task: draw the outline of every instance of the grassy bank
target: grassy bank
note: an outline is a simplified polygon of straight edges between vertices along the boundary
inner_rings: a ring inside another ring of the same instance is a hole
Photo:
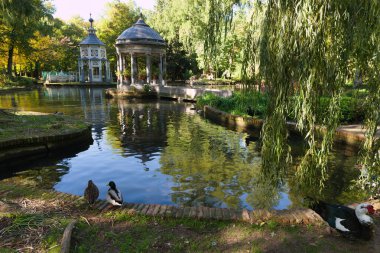
[[[89,126],[85,123],[76,119],[62,115],[54,115],[26,112],[14,112],[7,110],[0,110],[0,142],[3,142],[13,140],[55,135],[69,133],[74,130],[86,129]]]
[[[160,217],[150,217],[133,213],[115,208],[101,213],[97,213],[83,202],[73,204],[69,198],[58,198],[53,192],[34,188],[24,185],[31,182],[18,182],[13,179],[0,181],[0,200],[3,204],[0,210],[0,252],[60,252],[60,242],[65,226],[73,219],[79,220],[73,232],[71,252],[357,252],[377,252],[376,241],[365,242],[359,241],[350,241],[338,235],[329,233],[325,226],[309,225],[286,225],[269,221],[265,223],[256,224],[228,221],[206,220]]]
[[[197,105],[202,108],[206,105],[211,106],[215,108],[234,115],[245,116],[251,116],[262,119],[265,117],[268,104],[268,96],[267,94],[254,91],[241,91],[237,92],[234,92],[232,96],[226,98],[217,96],[210,93],[205,94],[197,99]],[[351,91],[343,96],[340,101],[340,105],[341,111],[340,120],[342,124],[363,122],[365,115],[364,95],[357,92]],[[319,108],[317,114],[317,122],[322,123],[323,119],[327,113],[330,99],[327,97],[321,97],[319,100]],[[289,116],[289,120],[294,120],[294,112],[291,108],[295,108],[295,105],[290,107]],[[294,104],[295,102],[295,98],[293,98]]]
[[[262,118],[264,117],[268,102],[268,95],[264,94],[254,91],[248,91],[244,92],[234,92],[232,96],[228,97],[221,97],[216,95],[212,93],[207,93],[198,98],[197,99],[197,106],[203,108],[203,106],[207,105],[211,106],[228,113],[235,115],[244,116],[248,116],[248,108],[251,107],[252,111],[251,115],[258,118]]]
[[[33,87],[37,84],[36,80],[34,78],[21,76],[13,77],[9,77],[6,75],[4,75],[0,74],[0,91],[5,90],[15,89],[19,89]]]

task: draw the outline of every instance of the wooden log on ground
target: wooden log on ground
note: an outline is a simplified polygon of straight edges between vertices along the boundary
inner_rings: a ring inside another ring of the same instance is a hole
[[[74,220],[69,223],[69,224],[65,229],[63,235],[61,243],[61,249],[60,253],[69,253],[70,251],[70,247],[72,231],[74,227],[75,223],[76,225],[77,220]]]

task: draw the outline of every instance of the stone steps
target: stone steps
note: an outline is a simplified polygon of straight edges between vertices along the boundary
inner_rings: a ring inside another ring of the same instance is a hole
[[[310,209],[273,210],[268,210],[260,209],[249,211],[245,209],[241,210],[225,208],[213,208],[201,206],[195,207],[179,207],[166,205],[134,203],[123,203],[123,205],[119,207],[115,207],[109,204],[104,200],[97,200],[91,207],[101,213],[103,212],[122,211],[133,214],[138,214],[150,216],[154,216],[178,218],[210,219],[217,220],[222,220],[241,221],[258,224],[271,220],[281,223],[288,224],[312,224],[324,222],[319,215]],[[48,191],[42,195],[45,197],[64,202],[66,206],[71,206],[80,207],[87,206],[86,200],[81,196],[55,191]],[[9,190],[0,190],[0,197],[5,197]]]
[[[134,203],[125,203],[120,207],[115,207],[109,204],[104,200],[97,200],[92,207],[100,212],[120,211],[122,210],[128,213],[133,213],[150,216],[155,216],[179,218],[209,219],[220,220],[229,220],[242,221],[259,224],[271,220],[288,224],[310,224],[323,222],[319,215],[310,209],[275,210],[271,210],[271,211],[259,209],[251,211],[245,210],[247,209],[240,210],[225,208],[213,208],[201,206],[195,207],[179,207],[166,205]],[[82,205],[87,205],[83,197],[64,193],[57,192],[57,198],[69,202]]]

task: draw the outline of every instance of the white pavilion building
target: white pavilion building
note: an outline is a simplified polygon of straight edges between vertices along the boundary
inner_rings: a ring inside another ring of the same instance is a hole
[[[106,83],[111,82],[110,64],[107,58],[106,49],[105,45],[96,35],[96,31],[93,25],[94,20],[92,19],[90,14],[90,26],[88,30],[88,35],[83,41],[79,43],[80,51],[80,57],[78,58],[79,80],[80,82],[97,83]]]

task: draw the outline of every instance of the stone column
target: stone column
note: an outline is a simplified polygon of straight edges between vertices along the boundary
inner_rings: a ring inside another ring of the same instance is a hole
[[[151,56],[150,54],[146,54],[146,66],[147,80],[147,84],[150,84],[151,82]]]
[[[93,74],[92,61],[93,60],[89,60],[89,82],[92,83]]]
[[[167,79],[166,70],[166,53],[163,58],[163,85],[166,85],[166,80],[167,82],[166,77]]]
[[[119,55],[117,52],[117,72],[121,71],[120,70]],[[119,78],[120,78],[118,74],[117,75],[117,84],[119,84]]]
[[[159,69],[159,85],[162,86],[163,84],[163,58],[162,54],[160,54],[160,58]]]
[[[100,82],[103,82],[102,71],[102,69],[103,61],[99,59],[98,62],[99,60],[99,68]]]
[[[124,68],[123,70],[122,58],[122,54],[123,53],[119,52],[118,63],[119,61],[119,84],[122,85],[123,83],[123,72]]]
[[[133,54],[131,52],[131,84],[134,84],[135,82],[136,67],[135,58]]]
[[[85,61],[81,60],[81,75],[80,79],[81,77],[81,82],[85,82],[85,75],[84,66],[84,62]]]
[[[111,81],[111,77],[110,64],[108,60],[106,60],[106,81],[109,82]]]
[[[80,80],[81,72],[81,61],[82,60],[78,59],[78,73],[77,77],[78,75],[78,80]]]
[[[128,80],[124,77],[124,73],[126,66],[126,56],[124,55],[122,55],[122,74],[124,83],[128,83]]]

